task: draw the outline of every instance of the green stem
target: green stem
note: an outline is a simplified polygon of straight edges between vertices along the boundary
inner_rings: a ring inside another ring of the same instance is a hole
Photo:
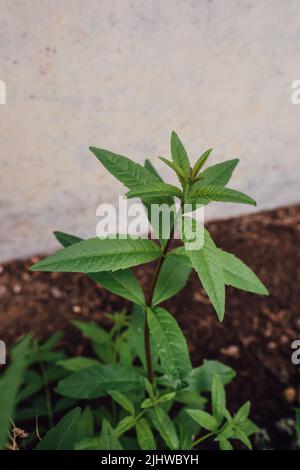
[[[200,443],[213,435],[215,434],[212,432],[209,433],[203,436],[197,440],[193,443],[192,448],[199,444]]]
[[[154,292],[159,275],[167,253],[168,253],[169,248],[174,237],[174,225],[170,234],[170,238],[167,241],[162,253],[162,255],[158,261],[147,298],[147,306],[150,307],[152,306]],[[147,371],[147,376],[150,383],[153,383],[154,376],[151,352],[150,335],[150,331],[146,316],[145,320],[144,331],[144,337],[145,351]]]

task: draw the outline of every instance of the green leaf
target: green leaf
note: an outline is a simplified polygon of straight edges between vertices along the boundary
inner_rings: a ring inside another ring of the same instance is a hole
[[[137,355],[143,366],[146,370],[146,363],[144,341],[144,327],[146,319],[146,309],[141,307],[134,304],[130,319],[130,326],[128,334],[129,334],[128,339],[131,344],[136,355]],[[152,361],[154,365],[157,363],[157,354],[154,342],[152,337],[151,339],[151,345]]]
[[[62,367],[67,370],[72,372],[76,372],[85,368],[91,367],[92,366],[99,365],[99,363],[97,360],[87,357],[76,357],[72,358],[66,359],[61,360],[56,363],[58,366]]]
[[[110,424],[106,419],[103,419],[101,432],[98,450],[123,450],[123,449],[116,435],[115,431]]]
[[[221,424],[224,416],[225,416],[226,412],[226,396],[224,387],[222,381],[216,373],[213,378],[212,389],[212,412],[214,417],[219,425]]]
[[[143,378],[131,368],[127,368],[117,365],[99,365],[80,370],[65,378],[58,383],[57,392],[64,396],[81,399],[91,399],[101,397],[107,395],[108,390],[116,390],[125,393],[143,386]]]
[[[250,402],[248,401],[242,405],[236,414],[234,418],[234,422],[236,423],[240,423],[245,421],[248,417],[250,410]]]
[[[242,429],[236,428],[234,434],[234,438],[239,440],[250,450],[252,450],[252,445],[249,439],[245,433],[244,433]]]
[[[15,407],[17,400],[17,394],[22,384],[23,378],[28,362],[28,358],[31,346],[31,336],[26,336],[11,350],[12,360],[11,365],[5,370],[4,374],[1,378],[0,387],[0,444],[0,449],[4,449],[8,439],[11,424],[10,420],[13,416]]]
[[[119,437],[130,429],[135,426],[136,422],[136,418],[132,416],[126,416],[118,423],[115,429],[115,433],[117,437]]]
[[[170,236],[171,231],[174,224],[174,213],[170,211],[170,226],[169,231],[165,236],[163,229],[165,230],[166,228],[165,226],[163,227],[159,219],[154,221],[151,216],[151,203],[164,207],[165,203],[168,207],[172,207],[174,203],[174,197],[167,197],[165,196],[160,198],[157,197],[152,200],[149,199],[149,202],[143,201],[144,207],[145,205],[146,212],[149,222],[152,226],[153,230],[160,240],[162,247],[164,247],[167,241]],[[150,161],[147,158],[145,161],[145,167],[148,171],[157,176],[160,182],[163,182],[162,178],[160,177]]]
[[[172,159],[175,164],[182,169],[185,175],[187,176],[189,175],[190,167],[189,160],[185,149],[177,134],[173,131],[171,135],[171,149]]]
[[[202,427],[210,431],[216,431],[218,424],[215,418],[211,415],[203,410],[187,409],[186,412],[189,416],[193,419]]]
[[[161,363],[164,370],[172,379],[176,389],[180,389],[185,387],[188,385],[187,378],[191,370],[191,365],[186,341],[175,319],[164,309],[159,307],[155,307],[152,309],[147,309],[147,318],[151,334],[154,340]]]
[[[217,361],[211,360],[206,360],[202,366],[193,369],[189,377],[190,384],[189,389],[196,392],[211,391],[212,389],[213,378],[216,373],[221,380],[224,385],[228,384],[236,375],[235,371],[230,367]]]
[[[230,440],[225,439],[221,439],[219,442],[220,449],[223,450],[233,450],[233,447],[229,441]]]
[[[42,260],[30,267],[30,271],[80,272],[89,273],[95,272],[112,271],[126,268],[151,261],[157,258],[161,255],[161,250],[153,241],[142,239],[134,239],[128,236],[126,239],[112,239],[108,238],[104,239],[95,238],[79,242],[74,245],[69,246]]]
[[[259,428],[258,427],[251,419],[247,418],[247,419],[239,424],[239,428],[248,436],[252,436],[251,435],[256,433],[259,432]]]
[[[194,166],[192,173],[193,176],[196,176],[205,164],[210,154],[213,149],[212,148],[207,150],[199,157],[199,158]]]
[[[80,442],[85,438],[89,438],[93,436],[94,432],[94,422],[92,412],[90,408],[91,407],[86,407],[82,413],[80,417],[79,422],[76,438],[76,442]]]
[[[132,415],[136,414],[135,413],[135,410],[134,405],[130,399],[125,395],[122,393],[115,390],[108,390],[108,394],[122,407]]]
[[[225,281],[226,284],[236,288],[255,293],[262,295],[268,295],[268,291],[264,285],[250,268],[234,255],[223,250],[219,250],[222,266],[223,264],[223,269]]]
[[[106,289],[115,294],[125,298],[133,302],[142,305],[146,304],[143,292],[132,271],[128,269],[124,269],[112,272],[90,273],[86,274],[95,282],[101,285]],[[83,240],[79,238],[62,232],[55,231],[54,234],[58,241],[65,247],[66,247]]]
[[[164,262],[158,277],[154,292],[153,299],[153,305],[156,305],[172,297],[178,293],[185,285],[191,272],[191,268],[171,257],[167,257]]]
[[[198,434],[200,429],[200,425],[185,412],[185,409],[182,409],[177,415],[174,421],[178,430],[179,438],[179,442],[180,444],[179,449],[184,450],[190,450],[193,445],[193,440],[194,436]]]
[[[79,407],[73,408],[73,410],[66,414],[54,428],[50,429],[43,439],[40,442],[36,448],[36,450],[73,450],[78,430],[79,423],[81,411]]]
[[[108,332],[102,328],[98,326],[95,322],[90,322],[78,320],[74,320],[72,323],[84,336],[100,344],[110,344],[111,342],[111,338]]]
[[[202,284],[214,307],[217,313],[219,320],[222,321],[224,317],[225,307],[225,284],[223,271],[218,250],[208,231],[205,228],[204,233],[204,242],[203,247],[199,250],[186,250],[186,253],[189,257],[194,268],[198,274]]]
[[[248,204],[256,206],[256,202],[252,198],[241,192],[228,188],[223,187],[216,185],[208,185],[204,184],[196,189],[197,190],[192,191],[190,198],[192,199],[190,200],[199,204],[205,204],[208,202],[213,201],[228,202],[244,204]]]
[[[149,184],[150,185],[160,181],[158,177],[149,171],[145,168],[124,156],[116,154],[106,150],[93,147],[90,147],[90,149],[98,159],[105,167],[108,171],[127,187],[130,188],[140,184],[145,185]]]
[[[178,449],[179,445],[179,442],[175,427],[173,423],[167,413],[160,407],[156,407],[155,409],[149,409],[148,414],[149,415],[153,425],[158,431],[164,441],[167,445],[169,449],[174,450]]]
[[[153,434],[149,425],[146,419],[142,418],[141,419],[137,421],[136,426],[137,440],[139,445],[142,450],[156,450],[156,445]]]
[[[126,198],[133,198],[138,197],[145,201],[150,202],[153,198],[169,197],[177,196],[178,198],[182,198],[182,191],[175,186],[161,182],[157,182],[152,184],[151,186],[143,185],[138,185],[134,187],[126,193]]]
[[[297,443],[298,448],[300,448],[300,408],[296,408],[295,411],[295,427],[296,431]]]
[[[159,157],[160,159],[176,173],[180,182],[183,183],[185,180],[185,174],[181,168],[173,162],[166,159],[167,158]]]
[[[239,162],[239,159],[233,159],[209,167],[201,173],[203,177],[206,185],[218,185],[223,186],[227,185],[231,178],[233,172]],[[201,185],[201,179],[197,184]]]

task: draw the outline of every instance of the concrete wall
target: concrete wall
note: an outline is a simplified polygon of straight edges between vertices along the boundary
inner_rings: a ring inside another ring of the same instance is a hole
[[[97,220],[95,214],[96,206],[103,201],[115,201],[121,187],[105,170],[88,150],[89,145],[101,146],[129,156],[141,162],[148,156],[154,161],[157,155],[169,155],[169,136],[172,129],[177,130],[194,160],[205,148],[214,147],[212,162],[240,156],[241,160],[232,184],[257,199],[259,209],[299,202],[299,140],[300,107],[291,103],[291,82],[299,77],[300,29],[300,5],[298,0],[241,1],[233,0],[206,1],[202,0],[0,0],[0,79],[6,82],[8,104],[0,106],[1,177],[0,194],[1,225],[0,234],[0,259],[4,260],[52,250],[56,246],[50,231],[59,229],[93,237]],[[232,215],[253,209],[228,204],[213,206],[207,213],[208,218]],[[166,177],[171,177],[171,172],[158,161],[158,166]]]

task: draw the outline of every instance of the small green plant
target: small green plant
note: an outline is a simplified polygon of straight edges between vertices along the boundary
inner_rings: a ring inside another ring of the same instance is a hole
[[[115,317],[115,325],[110,333],[94,325],[79,322],[75,325],[91,339],[95,351],[102,363],[96,363],[89,358],[78,357],[60,361],[60,366],[73,372],[60,381],[56,391],[67,399],[92,400],[109,395],[112,400],[112,417],[101,417],[101,433],[94,436],[90,428],[73,447],[83,449],[159,448],[178,449],[190,449],[201,444],[204,439],[213,438],[222,449],[232,449],[232,440],[238,439],[250,449],[249,437],[257,428],[248,418],[250,403],[245,403],[233,417],[227,409],[224,386],[227,382],[226,367],[210,360],[194,370],[191,364],[186,341],[174,317],[159,304],[177,294],[185,285],[191,270],[195,269],[220,320],[224,318],[226,285],[263,295],[268,293],[266,288],[251,270],[237,257],[217,247],[209,233],[193,216],[193,210],[199,204],[205,205],[211,201],[230,202],[255,205],[255,201],[248,196],[226,186],[237,164],[237,158],[203,169],[211,153],[211,149],[202,154],[195,165],[191,167],[185,148],[174,131],[171,137],[171,160],[161,158],[177,175],[181,187],[165,183],[148,160],[142,166],[123,156],[104,150],[92,147],[92,151],[105,168],[128,188],[127,198],[139,197],[144,204],[149,218],[151,204],[164,204],[171,208],[176,197],[181,207],[173,217],[167,237],[162,236],[164,227],[155,226],[160,243],[147,239],[120,236],[82,240],[77,237],[56,231],[55,236],[64,248],[32,266],[31,271],[82,272],[110,291],[135,303],[130,319],[123,313]],[[41,441],[38,448],[47,448],[66,427],[82,418],[79,408],[74,408]],[[130,267],[156,260],[157,264],[148,292],[144,293]],[[203,247],[191,249],[190,234],[200,233],[204,241]],[[182,242],[180,247],[172,248],[176,224],[179,230]],[[205,390],[211,392],[211,407],[200,394]],[[180,412],[173,407],[173,403],[182,403]],[[191,206],[189,213],[184,212],[187,204]],[[86,420],[89,413],[84,411]]]

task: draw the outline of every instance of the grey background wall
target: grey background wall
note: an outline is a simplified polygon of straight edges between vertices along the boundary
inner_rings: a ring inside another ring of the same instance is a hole
[[[212,162],[240,156],[241,161],[231,186],[245,191],[257,199],[260,209],[299,202],[299,136],[300,107],[291,103],[291,82],[299,77],[300,33],[300,6],[297,0],[242,1],[122,0],[0,0],[0,79],[5,81],[7,88],[7,105],[0,105],[1,178],[0,193],[1,227],[0,259],[4,260],[52,250],[56,246],[50,232],[57,228],[82,235],[94,236],[97,219],[95,213],[97,205],[102,202],[115,202],[121,187],[104,169],[88,151],[88,145],[101,146],[129,156],[141,162],[148,156],[154,161],[157,155],[169,155],[169,136],[172,129],[176,129],[194,160],[205,148],[214,147]],[[206,214],[207,218],[223,217],[253,210],[229,204],[213,206]],[[171,179],[171,173],[158,160],[157,165]]]

